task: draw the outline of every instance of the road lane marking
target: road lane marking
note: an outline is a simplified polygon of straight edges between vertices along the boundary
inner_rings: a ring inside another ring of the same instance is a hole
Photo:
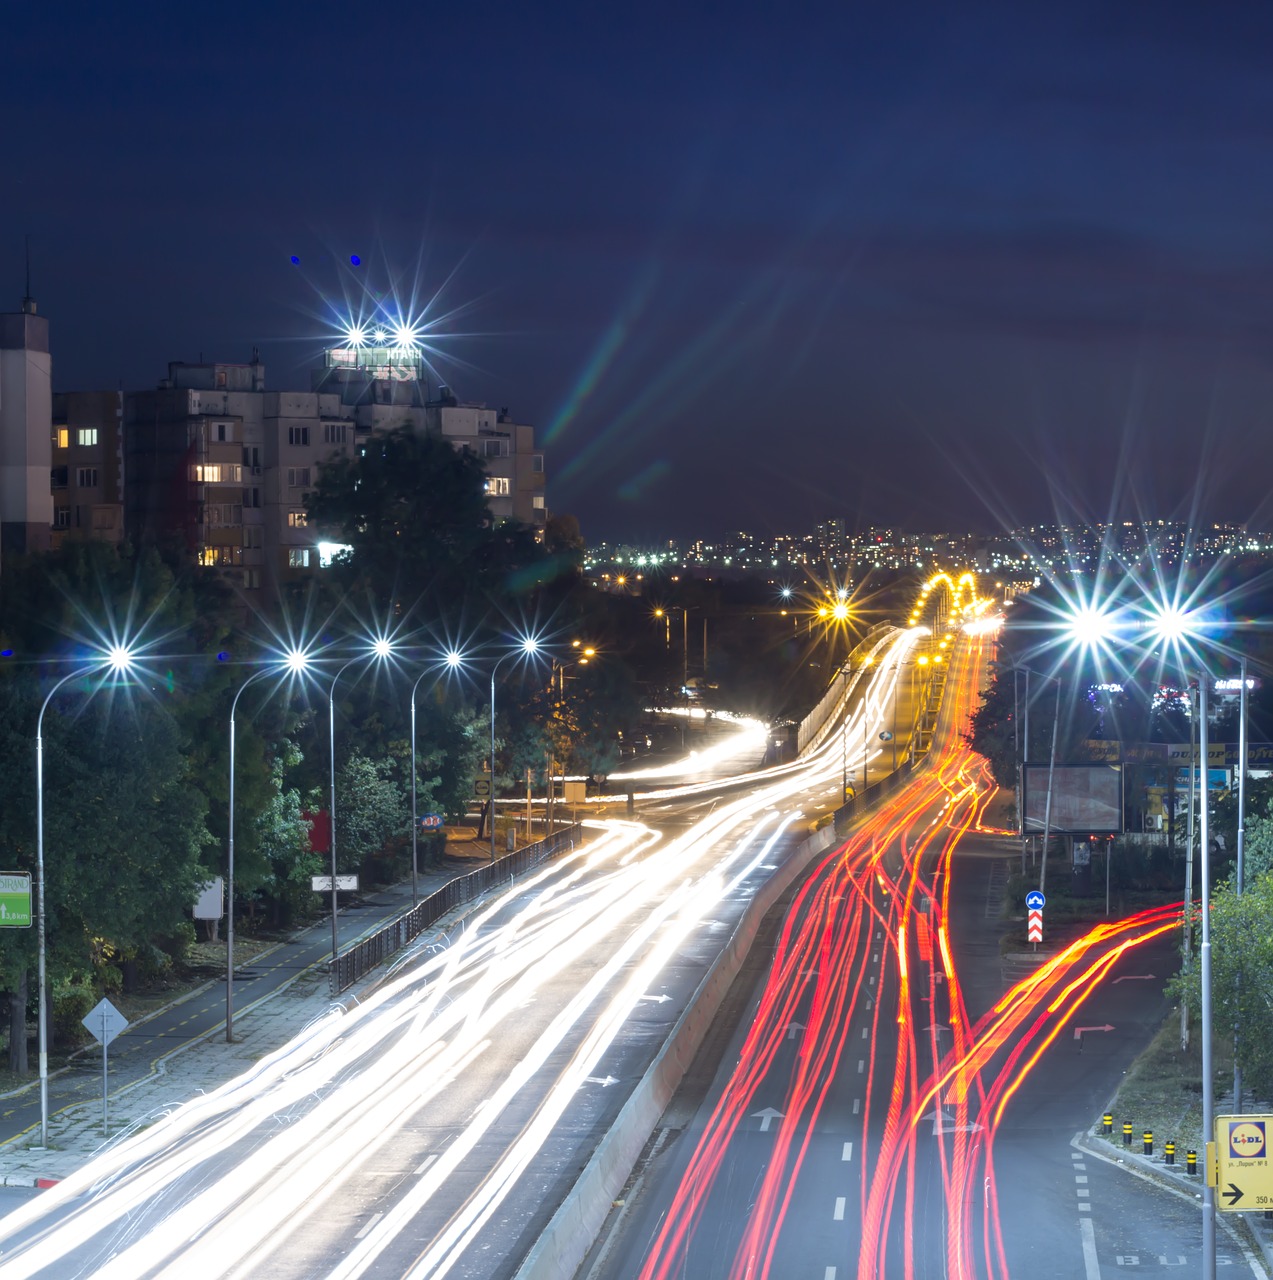
[[[850,1140],[843,1143],[842,1156],[842,1161],[847,1162],[851,1161],[853,1144]]]
[[[865,1064],[864,1060],[859,1060],[858,1065],[858,1072],[859,1074],[863,1073]]]
[[[836,1267],[832,1266],[826,1266],[824,1273],[824,1280],[836,1280]]]
[[[867,1040],[868,1036],[868,1028],[863,1027],[862,1032],[862,1038]]]
[[[852,1112],[855,1116],[860,1113],[861,1099],[855,1099],[853,1103]]]
[[[846,1197],[836,1197],[833,1215],[833,1220],[838,1221],[842,1221],[845,1215],[846,1201]]]
[[[1086,1188],[1080,1187],[1075,1189],[1078,1197],[1083,1198],[1090,1196],[1090,1191]]]
[[[438,1154],[434,1153],[426,1157],[422,1164],[415,1170],[415,1175],[423,1174],[438,1158]]]
[[[1094,1229],[1091,1219],[1079,1219],[1079,1228],[1082,1244],[1086,1280],[1101,1280],[1101,1273],[1096,1251]]]
[[[375,1212],[367,1222],[355,1235],[355,1239],[361,1239],[368,1234],[383,1215],[383,1212]]]

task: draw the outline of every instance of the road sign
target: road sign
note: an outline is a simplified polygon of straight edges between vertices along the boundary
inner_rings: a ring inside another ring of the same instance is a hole
[[[492,781],[490,773],[484,773],[476,776],[473,781],[473,794],[476,798],[485,800],[491,798],[492,792]]]
[[[102,1046],[103,1075],[102,1082],[103,1132],[108,1135],[108,1046],[129,1024],[123,1014],[107,999],[103,998],[81,1021]]]
[[[435,830],[440,829],[443,825],[443,818],[441,814],[431,813],[421,816],[420,821],[421,827],[426,830]]]
[[[0,872],[0,928],[26,928],[32,925],[31,896],[31,873]]]
[[[130,1025],[124,1016],[108,999],[104,998],[82,1019],[82,1023],[99,1042],[106,1046]]]
[[[1033,909],[1029,911],[1028,922],[1028,941],[1034,943],[1042,941],[1043,932],[1042,917],[1042,910]]]
[[[1215,1162],[1209,1161],[1209,1179],[1213,1168],[1218,1195],[1217,1207],[1225,1212],[1273,1209],[1273,1159],[1270,1155],[1269,1139],[1273,1131],[1273,1115],[1216,1116],[1214,1140]]]
[[[893,740],[893,735],[890,731],[884,730],[879,735],[879,740],[886,742]]]
[[[1044,893],[1038,890],[1034,890],[1027,893],[1025,900],[1025,904],[1029,910],[1036,911],[1041,911],[1045,906],[1046,899]]]
[[[575,805],[586,802],[586,781],[568,780],[563,783],[563,799],[565,803]]]
[[[356,875],[337,875],[335,887],[338,891],[356,891],[359,886],[359,879]],[[311,876],[312,890],[316,892],[330,892],[332,888],[332,876]]]

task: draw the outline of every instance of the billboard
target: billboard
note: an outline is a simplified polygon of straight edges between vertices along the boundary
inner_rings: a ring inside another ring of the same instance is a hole
[[[1087,765],[1057,765],[1053,771],[1051,804],[1048,827],[1052,833],[1081,835],[1114,833],[1123,831],[1123,774],[1120,766],[1104,764]],[[1043,832],[1047,806],[1049,774],[1048,765],[1031,765],[1023,767],[1023,799],[1022,808],[1026,833]]]

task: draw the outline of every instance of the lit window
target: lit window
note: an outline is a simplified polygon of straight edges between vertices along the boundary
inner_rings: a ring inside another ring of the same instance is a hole
[[[81,428],[77,430],[77,444],[81,446],[96,446],[98,442],[98,430],[95,428]]]
[[[69,428],[65,427],[58,427],[55,431],[55,447],[64,449],[69,447]]]
[[[288,563],[290,568],[308,568],[310,552],[308,548],[293,548],[288,550]]]
[[[541,510],[545,509],[545,495],[534,495],[532,498],[532,509]]]
[[[98,486],[98,468],[94,467],[81,467],[77,469],[77,485],[81,488],[91,488]]]
[[[197,483],[211,484],[228,483],[241,483],[244,468],[239,464],[223,464],[194,464],[191,469],[193,480]]]
[[[291,528],[302,528],[306,527],[307,520],[305,511],[301,510],[288,511],[287,520],[287,525]]]
[[[486,492],[489,497],[505,497],[510,495],[511,491],[510,479],[506,477],[489,477],[486,481]]]

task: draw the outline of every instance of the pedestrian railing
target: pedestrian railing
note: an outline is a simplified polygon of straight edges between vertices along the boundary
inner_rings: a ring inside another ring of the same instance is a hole
[[[581,836],[581,824],[574,824],[498,859],[494,862],[448,882],[395,920],[337,955],[330,971],[331,995],[338,995],[416,938],[426,929],[454,908],[473,901],[489,890],[533,869],[566,849],[573,849]]]

